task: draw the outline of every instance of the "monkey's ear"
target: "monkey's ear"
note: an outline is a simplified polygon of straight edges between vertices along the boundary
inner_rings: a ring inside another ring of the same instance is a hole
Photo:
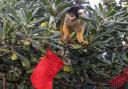
[[[65,17],[69,16],[68,17],[70,16],[69,13],[67,13],[66,12]]]
[[[85,16],[85,10],[84,9],[80,9],[78,10],[79,16],[83,16],[81,17]]]
[[[84,9],[80,9],[79,8],[78,13],[85,13],[85,10]]]

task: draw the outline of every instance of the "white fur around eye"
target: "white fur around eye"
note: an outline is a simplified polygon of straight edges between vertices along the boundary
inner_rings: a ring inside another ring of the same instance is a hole
[[[78,13],[84,13],[84,9],[80,9],[79,11],[78,9]]]

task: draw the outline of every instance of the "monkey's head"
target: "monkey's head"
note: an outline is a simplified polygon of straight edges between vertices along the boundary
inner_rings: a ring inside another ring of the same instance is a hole
[[[84,17],[83,16],[85,15],[85,11],[83,6],[79,5],[75,6],[74,6],[69,9],[67,13],[68,13],[70,17],[70,21],[71,19],[72,21],[76,19],[79,19],[80,16]]]

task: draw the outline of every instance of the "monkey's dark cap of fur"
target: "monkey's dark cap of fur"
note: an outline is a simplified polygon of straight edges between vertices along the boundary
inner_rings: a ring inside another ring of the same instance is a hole
[[[84,7],[80,5],[75,5],[77,6],[72,6],[68,11],[68,13],[73,13],[76,17],[80,17],[79,16],[78,10],[83,9],[84,9]]]

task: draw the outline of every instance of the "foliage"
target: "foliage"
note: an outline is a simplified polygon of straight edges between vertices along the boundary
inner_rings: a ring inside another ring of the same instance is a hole
[[[108,82],[112,77],[121,72],[122,69],[128,65],[128,50],[127,52],[128,46],[128,13],[127,8],[117,7],[112,6],[106,10],[101,4],[95,9],[91,8],[90,6],[86,6],[85,10],[89,13],[87,17],[80,19],[87,23],[86,31],[84,36],[89,43],[88,45],[82,44],[78,44],[75,40],[72,33],[72,38],[73,40],[71,44],[67,44],[60,42],[60,37],[61,33],[58,29],[60,24],[58,25],[59,20],[62,19],[65,12],[72,4],[72,2],[63,2],[60,0],[1,0],[0,3],[1,7],[0,8],[0,89],[33,89],[29,78],[33,69],[39,61],[40,56],[44,54],[46,49],[47,45],[51,46],[54,52],[64,60],[66,64],[63,69],[56,77],[54,81],[54,89],[94,89],[92,88],[99,89],[110,89]]]

